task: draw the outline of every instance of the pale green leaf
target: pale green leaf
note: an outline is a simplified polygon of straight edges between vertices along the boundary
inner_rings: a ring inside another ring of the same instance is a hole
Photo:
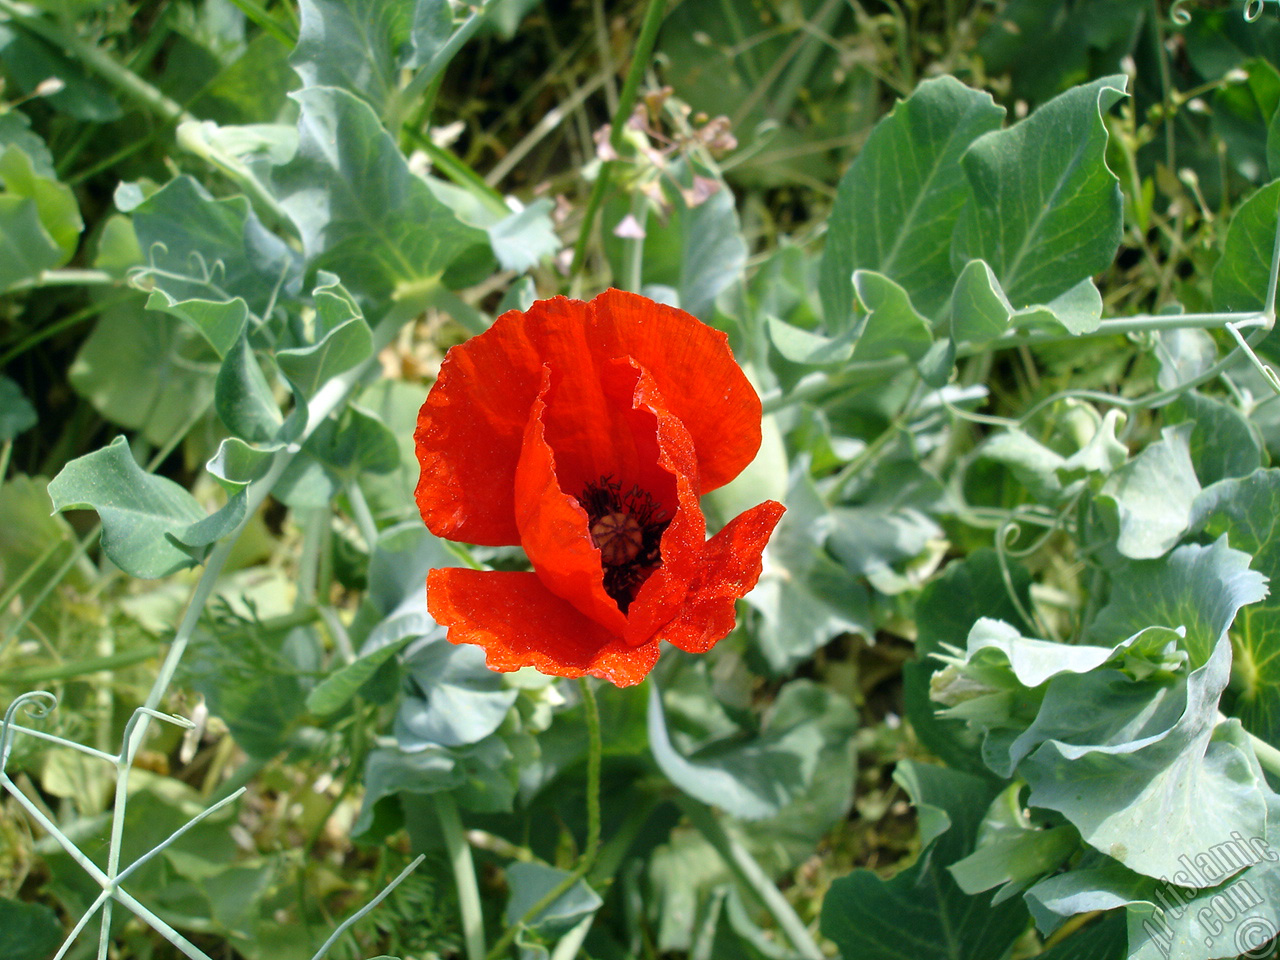
[[[1003,957],[1028,924],[1026,908],[1016,899],[992,907],[988,897],[970,897],[961,890],[946,868],[971,851],[979,823],[996,790],[988,782],[960,772],[904,761],[895,769],[894,778],[907,792],[919,810],[923,850],[913,865],[886,881],[867,868],[834,880],[822,906],[821,931],[840,948],[842,956],[862,960],[970,960],[976,957]]]
[[[1150,444],[1133,460],[1116,470],[1103,485],[1098,498],[1099,505],[1110,510],[1112,527],[1117,537],[1116,547],[1124,556],[1134,559],[1147,559],[1161,556],[1177,543],[1190,525],[1192,505],[1201,488],[1190,457],[1189,439],[1191,424],[1163,428],[1160,440]]]
[[[1125,94],[1126,77],[1112,75],[1066,91],[1008,129],[985,134],[973,143],[962,159],[973,192],[957,222],[951,261],[956,268],[979,257],[988,263],[1015,309],[1050,301],[1111,263],[1122,235],[1121,196],[1117,179],[1106,166],[1104,157],[1108,136],[1101,114]]]
[[[978,136],[998,128],[1005,112],[986,93],[972,90],[949,76],[924,81],[886,117],[880,120],[839,184],[819,274],[819,286],[825,318],[832,330],[842,330],[852,321],[853,297],[851,279],[855,269],[876,270],[900,284],[926,314],[932,315],[944,305],[955,274],[949,259],[952,232],[969,191],[958,159]]]
[[[397,284],[434,280],[463,253],[476,245],[489,246],[485,231],[465,224],[407,167],[407,161],[368,105],[349,92],[327,87],[311,87],[292,94],[301,107],[298,155],[273,173],[273,183],[281,204],[298,227],[309,266],[334,272],[354,294],[381,302]]]
[[[180,534],[207,516],[191,494],[169,479],[144,473],[134,460],[125,438],[119,437],[108,446],[69,462],[49,484],[49,491],[55,511],[77,508],[94,509],[99,515],[103,524],[102,548],[112,562],[133,576],[148,579],[161,577],[193,564],[192,557],[167,539],[166,534]]]
[[[35,169],[32,158],[19,146],[9,145],[0,154],[0,178],[7,194],[29,198],[35,202],[42,225],[62,253],[57,266],[67,263],[75,253],[84,226],[74,192],[71,188],[52,177],[43,175]]]
[[[275,437],[284,421],[269,384],[249,344],[247,336],[243,332],[227,351],[217,375],[215,386],[215,409],[219,418],[232,433],[249,441],[268,441]]]
[[[873,271],[859,269],[853,274],[853,287],[858,302],[866,314],[855,319],[853,328],[855,340],[853,359],[858,362],[879,360],[902,354],[915,361],[925,355],[933,341],[929,322],[916,311],[906,290],[889,278]]]
[[[224,358],[243,334],[248,318],[248,308],[246,302],[240,297],[222,301],[214,301],[201,299],[177,301],[162,289],[156,289],[151,292],[146,304],[146,308],[171,314],[187,322],[205,337],[220,358]]]

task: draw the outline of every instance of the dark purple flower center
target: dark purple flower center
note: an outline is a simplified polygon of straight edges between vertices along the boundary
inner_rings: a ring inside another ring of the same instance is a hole
[[[625,494],[620,483],[605,475],[597,482],[588,483],[579,501],[588,514],[588,528],[594,544],[600,550],[605,590],[625,614],[640,585],[661,565],[660,538],[670,522],[669,516],[648,492],[634,484]]]

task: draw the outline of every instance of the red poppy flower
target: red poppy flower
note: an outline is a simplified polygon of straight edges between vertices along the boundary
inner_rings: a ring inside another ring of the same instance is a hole
[[[734,627],[734,602],[754,586],[761,572],[761,553],[784,508],[771,500],[746,511],[708,541],[699,496],[732,480],[753,458],[760,444],[761,402],[730,353],[726,336],[677,309],[613,289],[586,303],[559,297],[501,315],[489,330],[450,350],[420,412],[415,438],[421,473],[415,496],[424,520],[435,535],[479,545],[523,545],[535,572],[436,569],[428,573],[428,608],[453,642],[481,644],[490,667],[504,672],[531,665],[543,673],[571,677],[590,674],[623,686],[640,682],[657,661],[661,638],[691,652],[705,652]]]

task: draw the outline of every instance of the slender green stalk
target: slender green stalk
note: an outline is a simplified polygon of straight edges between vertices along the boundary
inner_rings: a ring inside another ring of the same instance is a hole
[[[136,292],[130,291],[119,296],[102,299],[32,332],[12,347],[0,355],[0,367],[5,366],[14,359],[30,350],[43,341],[61,332],[129,299],[137,296]]]
[[[585,846],[573,871],[529,908],[517,923],[510,925],[487,955],[487,960],[498,960],[506,954],[520,929],[525,927],[587,875],[599,854],[601,826],[600,799],[600,777],[603,748],[598,706],[594,693],[587,678],[583,677],[579,681],[588,733],[587,775],[586,794],[588,829]]]
[[[338,926],[315,954],[311,960],[321,960],[338,938],[373,909],[416,869],[425,858],[425,855],[419,855],[385,888],[366,905]]]
[[[610,144],[615,154],[620,152],[624,144],[626,125],[633,111],[645,70],[648,65],[665,12],[665,0],[649,0],[641,30],[612,122]],[[588,201],[574,249],[574,254],[569,273],[571,279],[576,277],[584,267],[586,248],[590,240],[594,222],[607,190],[615,161],[611,160],[602,164]]]
[[[790,904],[747,850],[727,833],[711,809],[704,804],[686,795],[682,795],[676,800],[693,825],[717,851],[738,879],[757,895],[786,934],[799,954],[807,960],[825,960],[824,954]]]
[[[956,356],[962,358],[1004,349],[1093,338],[1193,328],[1211,329],[1229,327],[1267,329],[1267,316],[1259,311],[1241,312],[1145,315],[1102,320],[1096,329],[1079,334],[1053,331],[1036,331],[1010,334],[985,343],[963,342],[957,345]],[[765,414],[802,402],[817,399],[874,380],[888,378],[910,367],[913,361],[902,355],[881,360],[849,363],[839,373],[814,377],[785,395],[779,390],[771,391],[762,398]]]
[[[113,670],[141,663],[157,655],[163,648],[157,645],[115,653],[94,658],[82,659],[53,666],[6,671],[0,678],[0,682],[7,685],[34,686],[87,676],[98,672]]]
[[[398,97],[399,103],[410,103],[422,96],[427,87],[444,69],[458,52],[474,35],[497,0],[485,0],[450,36],[448,40],[413,77]],[[400,125],[397,121],[388,125],[393,129]]]
[[[639,236],[627,237],[624,243],[624,249],[621,284],[624,289],[638,293],[642,286],[642,278],[645,238],[648,216],[648,198],[642,191],[633,192],[630,212]]]
[[[483,915],[477,883],[475,868],[469,844],[466,839],[457,806],[451,794],[442,790],[434,796],[436,810],[441,826],[446,849],[452,867],[459,900],[464,939],[468,960],[484,960],[486,954]]]
[[[283,27],[268,13],[264,7],[252,0],[231,0],[247,17],[286,46],[291,48],[296,44],[297,38],[295,33]]]
[[[378,528],[363,491],[357,479],[353,479],[346,486],[346,491],[353,516],[370,553],[374,550],[378,537]]]
[[[1280,750],[1253,734],[1248,734],[1258,761],[1263,768],[1274,775],[1280,777]]]

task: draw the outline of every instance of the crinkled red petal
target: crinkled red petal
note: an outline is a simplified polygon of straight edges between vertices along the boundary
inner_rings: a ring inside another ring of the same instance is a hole
[[[484,648],[488,667],[505,673],[528,665],[545,674],[568,677],[594,676],[623,687],[639,683],[658,661],[659,641],[632,647],[549,591],[534,573],[526,573],[446,568],[429,571],[427,583],[428,609],[435,620],[448,628],[448,640],[454,643],[474,643]]]
[[[603,370],[612,360],[632,358],[651,374],[671,413],[683,422],[693,441],[702,493],[729,482],[753,459],[760,442],[761,402],[729,350],[726,336],[683,312],[622,291],[608,290],[589,304],[559,297],[537,302],[526,312],[512,311],[500,317],[489,330],[450,350],[420,414],[415,438],[421,471],[416,497],[425,522],[434,533],[447,538],[492,545],[515,543],[519,539],[514,512],[514,478],[530,408],[539,391],[544,363],[556,376],[556,396],[545,424],[550,445],[586,473],[619,456],[606,454],[617,417],[605,396]]]
[[[662,564],[643,584],[630,608],[623,637],[630,644],[646,643],[680,611],[691,582],[700,572],[699,561],[706,542],[706,524],[699,502],[698,462],[692,439],[682,420],[671,411],[664,396],[647,370],[641,370],[635,380],[632,404],[650,414],[656,429],[656,463],[674,482],[674,495],[663,501],[672,518],[661,539]]]
[[[621,634],[627,620],[615,600],[605,592],[600,552],[590,536],[588,515],[577,500],[583,490],[577,482],[566,491],[559,478],[557,468],[558,455],[547,442],[545,426],[546,396],[553,388],[550,368],[544,368],[543,388],[532,405],[515,479],[515,512],[522,545],[545,587],[571,604],[581,613],[616,635]]]
[[[543,342],[547,331],[585,329],[591,314],[587,303],[561,298],[535,302],[527,312],[511,311],[499,317],[490,329],[449,350],[419,415],[414,439],[421,472],[415,496],[426,526],[439,537],[486,545],[506,545],[520,542],[514,514],[514,479],[530,407],[540,388],[544,358]]]
[[[687,598],[681,610],[661,631],[660,637],[690,653],[704,653],[730,632],[735,624],[735,602],[754,587],[762,571],[762,552],[786,508],[774,501],[766,501],[739,515],[706,543],[701,555],[699,574],[690,584]]]
[[[753,459],[760,445],[762,408],[760,399],[731,353],[726,335],[682,311],[631,293],[610,288],[591,301],[598,338],[619,356],[631,356],[650,373],[672,413],[681,420],[692,438],[697,455],[702,494],[715,489],[735,478]]]

